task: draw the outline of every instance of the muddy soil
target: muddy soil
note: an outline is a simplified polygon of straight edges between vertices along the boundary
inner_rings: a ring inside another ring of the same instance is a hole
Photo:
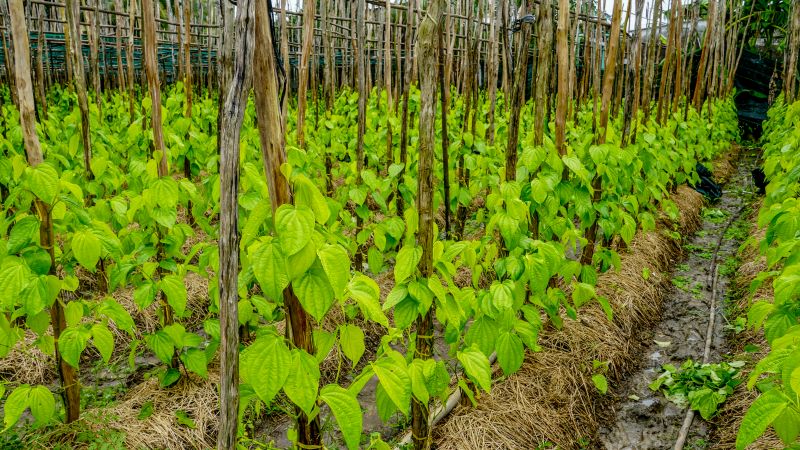
[[[729,258],[734,258],[744,236],[734,232],[736,226],[726,227],[733,216],[742,217],[741,210],[752,200],[753,186],[750,172],[755,159],[750,155],[742,155],[737,171],[723,190],[722,199],[704,208],[702,229],[687,240],[685,260],[677,262],[672,278],[672,285],[662,304],[662,320],[655,328],[642,332],[642,339],[646,344],[642,353],[640,369],[612,388],[617,398],[613,404],[608,425],[598,430],[596,443],[607,450],[621,450],[672,449],[677,439],[686,411],[670,402],[661,394],[650,390],[648,386],[660,374],[663,363],[679,366],[688,359],[702,361],[709,318],[713,267],[713,255],[721,235],[722,239],[717,259],[720,269]],[[716,320],[709,362],[719,362],[726,356],[724,302],[730,280],[728,271],[719,269],[716,299]],[[684,448],[693,449],[706,448],[712,425],[696,415]]]

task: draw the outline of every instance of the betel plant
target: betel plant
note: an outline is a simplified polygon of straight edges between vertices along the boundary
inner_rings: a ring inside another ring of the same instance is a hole
[[[760,394],[745,414],[737,436],[736,449],[743,449],[755,441],[771,426],[785,445],[793,448],[797,446],[800,433],[800,347],[798,343],[800,336],[800,282],[800,220],[800,193],[798,187],[800,173],[800,101],[787,106],[781,97],[770,110],[764,126],[763,148],[765,161],[764,170],[768,180],[767,193],[759,213],[758,225],[766,228],[765,238],[759,245],[760,253],[766,257],[767,269],[759,274],[750,286],[752,293],[766,282],[771,283],[774,294],[773,302],[762,300],[752,303],[748,311],[748,324],[757,329],[763,328],[769,347],[769,354],[758,362],[750,374],[747,385],[749,389],[757,388]]]
[[[64,307],[58,298],[62,283],[57,276],[55,244],[51,208],[60,190],[55,170],[44,162],[39,140],[36,131],[35,108],[32,89],[27,27],[21,0],[12,1],[11,25],[16,56],[14,72],[20,111],[20,120],[27,160],[31,167],[25,168],[27,173],[27,188],[34,195],[28,196],[27,207],[34,205],[37,217],[24,224],[19,245],[12,246],[12,250],[22,251],[32,240],[30,235],[38,229],[40,250],[35,249],[30,252],[27,260],[15,255],[9,257],[7,243],[2,264],[3,285],[2,302],[3,314],[0,314],[0,325],[5,343],[13,344],[22,337],[20,331],[11,323],[28,312],[40,314],[50,306],[50,317],[44,316],[45,322],[49,319],[53,332],[53,342],[57,340],[66,327],[66,320]],[[55,401],[48,388],[24,386],[18,388],[10,394],[14,401],[6,404],[5,429],[14,424],[28,406],[36,418],[44,422],[51,420],[55,412]],[[79,383],[76,371],[57,350],[53,349],[58,366],[66,409],[65,422],[77,421],[80,411]],[[28,289],[40,295],[21,297],[23,289]],[[9,345],[0,351],[7,352],[14,346]],[[26,299],[34,301],[29,305]],[[9,415],[9,405],[13,414]],[[45,324],[41,329],[48,329]]]

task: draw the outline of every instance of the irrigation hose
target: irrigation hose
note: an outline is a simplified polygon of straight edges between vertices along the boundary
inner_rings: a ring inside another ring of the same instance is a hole
[[[456,387],[453,393],[448,398],[444,405],[438,404],[434,414],[429,415],[429,429],[431,429],[454,410],[453,409],[460,403],[462,392],[461,387]],[[412,440],[412,430],[409,430],[393,449],[396,450],[400,450],[406,445],[410,444]],[[495,363],[497,356],[496,352],[493,352],[489,358],[490,367]]]
[[[718,286],[718,255],[725,235],[730,227],[740,216],[747,206],[746,202],[729,220],[720,234],[713,254],[712,263],[712,269],[709,274],[709,281],[708,283],[711,287],[711,291],[709,309],[709,320],[707,330],[703,355],[703,364],[708,363],[710,355],[716,320],[716,306]],[[688,437],[689,431],[694,418],[695,411],[689,407],[686,414],[673,450],[682,450]]]

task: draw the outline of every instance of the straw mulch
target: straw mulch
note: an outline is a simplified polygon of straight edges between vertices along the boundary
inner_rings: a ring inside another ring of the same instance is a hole
[[[216,386],[219,382],[218,368],[209,368],[208,379],[204,380],[196,376],[184,377],[174,386],[166,389],[160,388],[157,377],[151,378],[133,387],[119,403],[96,412],[105,417],[104,423],[91,425],[119,431],[125,434],[125,448],[174,450],[185,449],[203,449],[215,447],[218,423],[217,419],[219,398]],[[178,421],[179,411],[183,411],[194,423],[194,428]],[[143,419],[138,418],[143,408],[152,403],[152,415]]]
[[[541,352],[527,354],[522,369],[504,381],[493,386],[491,393],[480,398],[475,408],[459,407],[434,431],[436,448],[451,450],[480,449],[532,449],[549,442],[561,449],[582,449],[592,440],[600,421],[607,413],[604,409],[606,399],[601,396],[591,380],[593,360],[608,361],[611,386],[636,367],[641,347],[640,333],[659,319],[662,297],[669,287],[668,272],[682,251],[681,242],[665,231],[676,230],[684,237],[699,229],[703,197],[687,186],[679,186],[670,198],[682,214],[674,224],[662,213],[657,231],[637,234],[626,253],[622,254],[622,266],[619,272],[610,271],[600,277],[597,287],[598,293],[608,298],[614,312],[613,322],[608,320],[599,305],[593,303],[581,309],[577,321],[567,321],[562,330],[544,329],[540,336]],[[737,157],[739,148],[732,148],[730,152],[714,163],[718,181],[725,182],[736,171],[731,161]],[[642,274],[647,267],[651,275],[646,281]]]
[[[730,317],[745,316],[751,301],[770,301],[774,298],[771,282],[766,282],[750,296],[749,286],[759,273],[767,269],[765,258],[759,254],[757,244],[765,238],[766,230],[753,227],[754,244],[744,248],[740,256],[742,263],[736,273],[734,284],[735,304],[731,305]],[[727,400],[717,419],[712,448],[719,450],[735,448],[736,437],[741,423],[748,408],[757,397],[757,390],[748,390],[742,383]],[[748,361],[748,365],[743,368],[742,378],[746,380],[754,365],[768,353],[768,345],[762,330],[754,331],[749,329],[733,337],[732,346],[737,355],[735,359]],[[767,450],[784,447],[782,443],[770,427],[767,432],[748,448],[754,450]],[[744,347],[749,344],[756,345],[761,349],[753,353],[744,352]],[[761,205],[754,205],[755,215]],[[751,222],[756,223],[756,218],[751,216]]]

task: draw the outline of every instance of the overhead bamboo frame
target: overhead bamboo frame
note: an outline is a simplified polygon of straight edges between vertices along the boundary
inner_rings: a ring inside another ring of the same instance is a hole
[[[142,55],[142,13],[138,6],[135,14],[122,10],[120,2],[93,0],[75,0],[80,2],[80,46],[90,76],[93,86],[120,86],[126,78],[117,74],[131,66],[137,74],[143,70]],[[217,2],[194,1],[201,8],[193,8],[187,33],[180,13],[175,13],[169,5],[180,4],[179,0],[167,0],[165,9],[156,2],[156,17],[158,68],[165,82],[181,80],[184,62],[182,43],[188,34],[188,50],[190,64],[200,79],[208,79],[208,86],[217,75],[218,57],[222,36],[221,16]],[[420,5],[416,6],[412,12],[416,19],[409,30],[405,20],[407,6],[384,0],[367,0],[365,6],[363,46],[369,71],[367,85],[393,83],[382,73],[404,67],[409,56],[402,48],[401,40],[406,34],[417,35],[417,24],[421,22]],[[481,86],[485,87],[486,65],[491,56],[489,49],[495,37],[508,42],[515,39],[512,29],[517,12],[510,8],[505,14],[510,16],[508,20],[496,24],[496,29],[492,31],[489,17],[471,15],[465,7],[450,10],[444,15],[453,32],[448,32],[451,43],[448,49],[452,59],[462,60],[469,56],[474,59],[454,67],[452,79],[457,81],[468,64],[478,65]],[[33,58],[38,58],[41,50],[48,83],[70,80],[69,69],[65,56],[66,47],[64,2],[52,0],[25,0],[25,6]],[[311,76],[316,77],[326,63],[326,50],[336,70],[353,69],[355,62],[351,38],[355,17],[349,12],[353,7],[343,0],[331,1],[330,11],[313,11],[314,23],[310,54]],[[285,61],[280,62],[289,67],[292,89],[298,85],[298,70],[307,29],[303,24],[303,11],[283,10],[276,0],[272,12],[277,36],[287,35]],[[608,27],[609,22],[578,13],[576,20]],[[11,37],[4,25],[0,25],[0,34],[10,45]],[[500,62],[507,65],[509,58],[503,55],[505,49],[502,45],[498,50]],[[332,79],[342,86],[344,75],[334,72]],[[396,75],[394,96],[399,95],[401,77]],[[465,44],[474,38],[477,46],[471,53]],[[0,14],[7,22],[8,10],[0,4]],[[0,64],[5,64],[4,55],[0,51]],[[395,37],[394,42],[384,39],[385,35]],[[325,32],[330,40],[326,48],[324,38]],[[532,4],[538,5],[543,0],[532,0]]]

